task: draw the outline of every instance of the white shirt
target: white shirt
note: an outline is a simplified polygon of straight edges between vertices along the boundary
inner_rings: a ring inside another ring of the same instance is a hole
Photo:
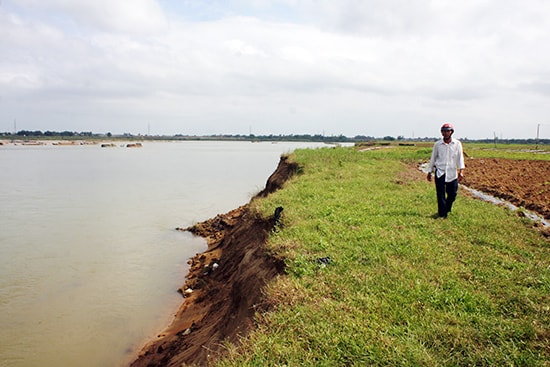
[[[429,166],[430,173],[435,167],[436,175],[438,178],[445,174],[445,181],[450,182],[458,178],[457,170],[463,169],[465,168],[462,145],[459,140],[451,138],[451,142],[449,144],[445,143],[443,139],[438,140],[434,145]]]

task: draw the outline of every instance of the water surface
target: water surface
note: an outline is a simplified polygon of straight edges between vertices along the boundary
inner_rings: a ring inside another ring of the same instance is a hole
[[[67,146],[0,146],[0,366],[114,366],[124,364],[140,345],[166,326],[182,300],[176,289],[183,284],[189,258],[206,248],[204,240],[173,229],[191,225],[242,205],[265,186],[266,180],[276,167],[280,156],[298,147],[317,147],[322,145],[298,143],[199,142],[165,142],[161,143],[144,143],[142,148],[101,148],[97,145]]]

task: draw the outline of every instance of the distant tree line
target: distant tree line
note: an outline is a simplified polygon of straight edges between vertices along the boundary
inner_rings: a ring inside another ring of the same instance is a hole
[[[8,137],[13,136],[21,138],[28,137],[36,138],[45,137],[92,137],[98,134],[94,134],[91,132],[78,132],[64,131],[60,132],[52,131],[47,131],[43,132],[39,130],[32,131],[26,130],[20,130],[14,134],[12,133],[0,133],[0,136],[6,136]]]
[[[475,140],[464,138],[466,139],[459,139],[463,142],[474,142],[478,143],[497,144],[529,144],[527,145],[533,144],[537,144],[546,145],[550,144],[550,139],[539,139],[538,142],[536,138],[524,139],[518,139],[514,138],[508,139],[479,139]]]
[[[81,139],[123,139],[156,140],[226,140],[249,141],[303,141],[333,143],[350,142],[350,143],[376,141],[419,141],[428,142],[440,139],[435,137],[413,138],[407,138],[403,136],[399,136],[395,137],[391,136],[378,137],[362,135],[358,135],[351,137],[347,137],[343,135],[333,135],[329,136],[318,134],[312,135],[308,134],[274,135],[253,135],[255,134],[241,135],[222,134],[216,135],[185,135],[181,134],[171,135],[135,135],[127,133],[116,135],[109,132],[103,133],[63,131],[59,132],[55,131],[25,130],[21,130],[15,133],[5,132],[0,132],[0,136],[10,139]],[[538,144],[545,145],[550,144],[550,139],[512,139],[479,139],[475,140],[464,138],[462,142],[473,142],[493,144]]]

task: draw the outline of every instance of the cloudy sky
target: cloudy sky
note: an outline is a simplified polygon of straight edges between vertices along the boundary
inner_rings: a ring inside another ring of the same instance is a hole
[[[83,131],[142,134],[303,134],[435,137],[442,122],[453,122],[458,138],[523,138],[534,137],[539,123],[541,137],[550,137],[550,0],[131,0],[0,0],[0,131],[26,130]]]

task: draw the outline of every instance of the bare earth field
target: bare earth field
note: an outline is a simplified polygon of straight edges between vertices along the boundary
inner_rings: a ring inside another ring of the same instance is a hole
[[[550,219],[550,161],[518,160],[486,158],[487,159],[466,159],[465,179],[461,182],[469,187],[510,202],[515,205],[537,213],[546,219]]]

